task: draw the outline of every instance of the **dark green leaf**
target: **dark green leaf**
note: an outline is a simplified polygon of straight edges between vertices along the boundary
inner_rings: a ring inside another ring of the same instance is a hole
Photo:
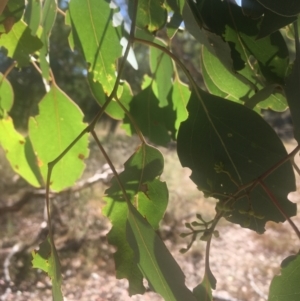
[[[197,300],[202,301],[212,301],[212,289],[208,277],[205,275],[202,281],[198,286],[194,288],[193,293]]]
[[[274,277],[271,283],[269,292],[268,301],[298,301],[300,298],[300,288],[299,284],[300,272],[300,258],[299,254],[297,255],[293,255],[285,259],[285,263],[282,264],[281,275]]]
[[[164,146],[170,141],[170,136],[166,124],[166,116],[164,108],[159,108],[159,102],[154,93],[152,89],[152,84],[149,85],[149,79],[147,82],[148,86],[138,94],[134,96],[130,104],[130,112],[143,134],[149,138],[153,143]],[[124,123],[131,123],[127,118]],[[134,129],[131,124],[131,131],[134,131]]]
[[[25,6],[25,1],[23,0],[12,0],[8,1],[1,1],[0,8],[0,37],[2,33],[7,33],[11,30],[15,23],[17,23],[21,18],[24,12]]]
[[[272,128],[256,113],[243,106],[206,93],[199,90],[203,103],[201,103],[196,92],[192,93],[188,106],[189,116],[187,120],[181,124],[178,135],[178,153],[181,163],[185,167],[189,167],[192,171],[191,179],[195,182],[199,189],[219,199],[221,204],[226,200],[228,195],[234,194],[240,186],[255,180],[279,161],[288,155],[281,141]],[[256,186],[249,194],[249,198],[241,196],[238,200],[229,203],[231,212],[225,217],[230,221],[252,229],[260,233],[264,232],[264,224],[269,220],[280,222],[285,220],[260,186]],[[288,160],[263,181],[276,198],[280,205],[288,216],[296,215],[296,205],[287,200],[287,194],[295,189],[295,178],[291,164]],[[239,212],[248,210],[252,207],[256,214],[251,216],[249,221],[247,216]]]
[[[142,217],[134,207],[130,205],[129,208],[127,226],[127,236],[129,243],[135,254],[135,258],[140,269],[153,290],[161,295],[165,300],[172,301],[182,300],[191,301],[197,301],[191,292],[185,285],[185,276],[176,262],[166,247],[145,218]]]
[[[18,62],[19,67],[27,66],[29,63],[29,55],[40,49],[43,45],[40,39],[31,35],[31,31],[28,26],[27,27],[23,21],[18,21],[14,26],[8,34],[2,34],[0,41],[0,46],[6,48],[8,51],[8,56],[12,58]]]
[[[299,1],[291,0],[284,0],[286,1],[278,0],[256,0],[260,3],[265,7],[275,13],[279,15],[286,16],[294,16],[300,13],[300,3]]]

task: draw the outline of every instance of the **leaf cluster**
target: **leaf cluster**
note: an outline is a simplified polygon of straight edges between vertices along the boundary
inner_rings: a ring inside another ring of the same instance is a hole
[[[289,222],[300,239],[300,233],[291,219],[297,212],[296,205],[288,200],[287,195],[296,189],[292,158],[299,152],[299,144],[289,155],[278,136],[261,116],[262,110],[269,109],[279,112],[290,109],[293,120],[295,140],[300,143],[300,107],[298,99],[300,92],[300,53],[298,27],[300,5],[295,0],[243,0],[239,6],[235,1],[203,0],[169,0],[163,1],[129,0],[127,5],[120,1],[109,3],[103,0],[70,1],[66,11],[62,11],[55,0],[34,1],[7,0],[0,4],[0,45],[14,62],[0,77],[0,143],[13,170],[33,186],[46,188],[46,203],[48,215],[49,236],[33,254],[33,266],[44,270],[52,279],[54,300],[62,300],[60,266],[52,233],[49,195],[50,191],[61,191],[73,185],[80,178],[85,167],[84,161],[88,156],[88,134],[90,133],[114,174],[110,187],[106,190],[104,214],[110,219],[112,227],[107,240],[118,249],[114,255],[117,278],[128,278],[130,295],[145,293],[143,278],[147,279],[150,287],[166,300],[212,300],[212,289],[216,289],[216,282],[209,265],[211,239],[219,234],[216,228],[221,218],[263,234],[268,221]],[[156,146],[167,146],[172,141],[176,141],[178,157],[182,165],[191,169],[191,179],[203,194],[217,199],[215,218],[208,223],[196,214],[197,221],[185,225],[190,231],[181,235],[191,237],[190,244],[181,252],[186,252],[198,237],[206,243],[205,273],[202,282],[192,291],[185,286],[185,276],[156,232],[168,204],[168,185],[160,179],[165,161]],[[93,96],[99,106],[95,117],[88,125],[82,122],[83,113],[74,102],[58,85],[49,60],[53,60],[49,39],[58,14],[63,18],[70,31],[68,38],[70,51],[81,53],[87,67],[86,78]],[[14,91],[7,77],[12,70],[22,68],[33,65],[43,81],[46,93],[38,103],[38,113],[28,119],[28,133],[22,134],[16,130],[10,114],[14,99]],[[96,134],[95,125],[104,113],[121,122],[128,135],[137,134],[141,140],[136,150],[124,164],[124,170],[119,174]],[[269,300],[286,300],[285,296],[300,295],[297,284],[299,265],[298,254],[283,264],[281,276],[276,276],[270,286]],[[199,45],[200,66],[203,82],[200,88],[181,58],[175,54],[176,38],[183,30],[193,36]],[[142,84],[133,90],[123,73],[128,63],[135,69],[139,69],[137,56],[143,57],[142,64],[149,64],[149,74],[142,73]],[[137,51],[140,43],[149,49],[149,61],[145,60],[146,55]],[[183,84],[182,73],[188,83]],[[288,287],[283,284],[287,281],[292,284]]]

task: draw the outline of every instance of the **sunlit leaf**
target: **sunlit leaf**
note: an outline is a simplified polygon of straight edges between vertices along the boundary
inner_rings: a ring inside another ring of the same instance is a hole
[[[13,95],[13,90],[11,85],[7,79],[2,76],[4,75],[0,73],[0,118],[8,112],[9,112],[13,104],[14,94]]]
[[[33,259],[32,260],[32,264],[34,268],[40,269],[47,273],[50,278],[52,282],[52,291],[53,301],[63,301],[64,299],[62,294],[61,287],[62,283],[61,268],[58,256],[53,242],[48,236],[47,240],[43,241],[39,246],[39,251],[33,251],[32,254]]]
[[[272,281],[270,287],[268,301],[287,301],[285,300],[294,301],[298,301],[300,298],[300,289],[299,285],[300,271],[300,258],[299,254],[297,255],[293,255],[285,259],[282,265],[281,271],[281,275],[275,276]]]
[[[78,40],[74,40],[76,46],[83,50],[85,60],[90,64],[89,71],[93,73],[95,81],[99,81],[102,85],[105,93],[110,93],[114,87],[116,67],[115,65],[117,58],[121,56],[122,48],[119,41],[121,35],[118,28],[114,28],[112,25],[112,11],[109,7],[109,4],[105,1],[91,0],[82,2],[81,0],[72,0],[69,5],[69,10],[71,18],[73,30],[75,30],[78,36]],[[79,41],[81,45],[76,45]]]
[[[144,276],[147,280],[153,290],[161,295],[166,300],[184,300],[197,301],[191,292],[185,285],[185,276],[176,262],[166,247],[153,229],[146,220],[146,219],[141,216],[133,206],[129,206],[127,226],[127,237],[130,245],[134,252],[137,263]]]
[[[8,34],[2,34],[0,41],[0,47],[4,47],[8,52],[8,56],[12,58],[18,62],[19,67],[27,66],[29,63],[29,55],[40,49],[43,45],[40,39],[31,35],[31,30],[22,20],[16,23]]]
[[[287,156],[284,146],[274,131],[259,115],[243,106],[206,93],[199,90],[201,96],[206,109],[202,105],[196,93],[192,93],[188,106],[189,116],[187,120],[181,124],[178,135],[178,153],[181,163],[185,167],[189,167],[192,171],[191,179],[195,182],[199,189],[219,199],[219,209],[226,207],[228,211],[226,218],[230,221],[263,234],[266,221],[282,222],[284,219],[262,188],[258,185],[247,195],[236,200],[229,198],[229,202],[225,203],[229,195],[234,194],[240,186],[255,180],[279,161]],[[287,194],[295,189],[295,178],[290,161],[283,164],[264,180],[265,184],[275,197],[280,205],[288,216],[296,215],[296,206],[287,199]],[[253,213],[246,214],[249,208],[253,208]]]
[[[76,137],[85,127],[84,123],[81,121],[83,116],[82,113],[75,103],[57,87],[53,85],[48,93],[44,97],[39,104],[39,115],[30,118],[29,123],[29,134],[33,147],[38,159],[38,164],[40,169],[45,182],[48,168],[48,163],[54,160]],[[88,138],[85,134],[73,147],[55,166],[52,173],[50,188],[56,191],[60,191],[65,188],[73,185],[83,172],[85,165],[83,161],[88,155]]]
[[[14,171],[21,176],[28,182],[33,186],[37,187],[41,187],[41,181],[36,159],[31,143],[29,139],[24,137],[14,129],[13,120],[9,116],[5,116],[7,117],[0,119],[0,144],[6,153],[6,157]]]
[[[205,275],[202,281],[199,285],[194,288],[193,293],[197,299],[197,300],[201,301],[202,300],[209,301],[213,301],[212,290],[208,277]]]
[[[156,149],[143,143],[124,165],[125,169],[119,176],[129,199],[142,214],[146,217],[150,224],[157,228],[159,221],[162,217],[166,208],[168,199],[168,192],[165,184],[156,179],[162,172],[163,168],[163,158],[160,152]],[[124,199],[124,195],[119,186],[116,178],[113,178],[110,188],[106,190],[107,197],[105,197],[106,205],[103,212],[111,221],[113,226],[108,235],[108,241],[117,247],[117,251],[114,256],[117,274],[117,278],[127,278],[129,282],[129,291],[130,295],[144,292],[144,288],[142,282],[142,275],[137,266],[132,249],[129,245],[126,236],[126,226],[128,211],[128,206]]]

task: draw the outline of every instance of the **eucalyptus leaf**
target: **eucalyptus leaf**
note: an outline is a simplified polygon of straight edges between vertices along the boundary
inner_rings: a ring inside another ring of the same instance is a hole
[[[187,120],[181,124],[178,135],[178,143],[177,150],[182,166],[189,167],[192,171],[191,178],[199,189],[219,199],[218,211],[225,203],[230,210],[225,217],[230,221],[261,233],[265,231],[264,226],[267,221],[284,222],[284,218],[279,212],[266,193],[259,185],[244,196],[242,191],[238,194],[239,198],[235,200],[227,196],[234,195],[241,186],[254,181],[278,162],[287,156],[284,146],[279,138],[271,127],[256,113],[239,104],[214,96],[199,90],[197,92],[193,91],[188,106],[189,116]],[[275,170],[263,181],[288,216],[296,215],[296,205],[290,202],[287,198],[288,193],[295,190],[295,178],[291,163],[288,161]],[[242,213],[247,212],[251,207],[255,213],[249,216]]]

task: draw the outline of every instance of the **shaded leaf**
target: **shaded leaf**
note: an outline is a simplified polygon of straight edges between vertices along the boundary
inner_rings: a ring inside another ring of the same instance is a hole
[[[150,66],[154,81],[153,80],[152,87],[155,95],[159,101],[159,106],[164,107],[168,105],[168,101],[167,98],[170,91],[172,87],[172,81],[174,73],[172,60],[169,56],[160,50],[156,48],[152,47],[150,50]],[[157,40],[156,43],[165,46]]]
[[[166,117],[167,117],[166,113],[163,109],[159,107],[159,101],[156,97],[154,93],[150,84],[143,90],[138,94],[134,96],[130,104],[130,112],[143,134],[149,138],[153,143],[164,146],[170,141],[170,136],[166,124]],[[124,122],[126,123],[130,123],[130,121],[126,118]],[[134,131],[134,129],[131,124],[131,131]]]
[[[107,99],[106,93],[105,95],[102,85],[97,81],[94,81],[93,78],[92,74],[89,74],[88,77],[91,90],[96,100],[99,104],[102,107]],[[131,102],[132,98],[132,93],[130,87],[126,81],[119,86],[118,94],[121,94],[120,101],[127,110],[129,110],[129,103]],[[125,116],[125,112],[123,110],[116,101],[116,100],[113,99],[107,107],[105,111],[109,116],[113,118],[118,120],[122,120]]]
[[[162,28],[165,24],[167,20],[167,11],[164,5],[164,0],[138,0],[138,6],[136,22],[136,26],[142,29],[145,29],[151,33],[156,31]],[[132,13],[133,9],[134,1],[130,0],[128,4],[129,6],[129,11],[132,18]]]
[[[57,5],[56,0],[45,0],[44,4],[43,2],[41,21],[42,32],[41,35],[41,41],[43,42],[43,46],[41,50],[40,51],[40,66],[42,71],[43,77],[47,80],[49,80],[49,62],[47,56],[48,56],[49,48],[49,38],[52,28],[54,24],[57,12]]]
[[[206,93],[199,90],[201,97],[206,109],[204,109],[196,93],[192,93],[188,106],[189,116],[187,120],[181,124],[178,135],[178,153],[181,163],[185,167],[189,167],[192,171],[191,179],[195,182],[199,189],[219,199],[219,209],[223,206],[229,195],[233,195],[240,186],[255,180],[279,161],[288,155],[281,141],[272,128],[256,113],[243,106]],[[230,221],[254,230],[260,233],[264,232],[264,226],[267,221],[281,222],[285,220],[260,186],[256,186],[248,195],[241,195],[239,199],[235,200],[229,198],[232,202],[226,203],[229,210],[226,218]],[[290,162],[286,162],[264,180],[266,185],[276,198],[280,205],[288,216],[296,215],[296,206],[287,199],[287,194],[295,189],[295,179],[292,167]],[[255,213],[249,216],[240,212],[247,212],[251,207]]]
[[[46,182],[48,167],[48,163],[52,161],[62,153],[65,149],[86,126],[82,121],[83,114],[75,103],[57,87],[53,85],[50,90],[39,103],[39,115],[30,118],[29,123],[29,134],[33,147],[38,159],[38,163],[44,180]],[[88,146],[88,138],[85,134],[73,147],[55,166],[52,173],[50,188],[55,191],[60,191],[67,187],[72,186],[81,175],[85,167],[84,160],[89,155]]]
[[[32,262],[33,268],[37,268],[42,270],[47,273],[50,278],[52,282],[52,291],[53,301],[63,301],[64,299],[62,294],[61,287],[62,283],[61,268],[58,256],[52,239],[49,237],[39,245],[39,250],[31,252],[33,257]]]
[[[114,85],[116,68],[115,63],[117,58],[121,56],[122,48],[119,41],[121,36],[119,29],[112,26],[112,11],[109,7],[109,4],[105,1],[91,0],[82,2],[81,0],[72,0],[69,5],[69,10],[71,19],[72,29],[76,31],[78,39],[74,39],[74,33],[73,36],[73,41],[77,47],[83,50],[85,59],[90,65],[89,72],[93,73],[94,81],[99,81],[102,85],[105,93],[108,94],[112,91]]]
[[[298,141],[296,142],[300,143],[300,108],[299,104],[300,82],[300,48],[296,50],[296,59],[293,66],[291,74],[287,77],[285,88],[285,92],[290,110],[293,122],[294,134],[294,138]]]
[[[2,33],[7,33],[11,30],[15,23],[17,23],[21,18],[23,14],[25,7],[25,1],[23,0],[12,0],[8,1],[1,1],[0,8],[0,37]]]
[[[298,301],[300,298],[300,289],[299,285],[300,271],[300,258],[299,254],[297,255],[293,255],[285,259],[281,269],[281,275],[275,276],[272,281],[270,287],[269,292],[268,301],[287,301],[285,300],[294,301]]]
[[[300,3],[299,1],[291,0],[281,1],[283,0],[256,0],[260,3],[265,7],[275,13],[279,15],[286,16],[294,16],[300,13]]]
[[[6,157],[14,171],[25,179],[30,184],[35,187],[39,187],[43,184],[41,180],[36,157],[32,148],[31,143],[29,139],[24,137],[19,133],[15,130],[14,126],[13,121],[9,116],[5,116],[7,117],[0,119],[0,144],[5,151]]]
[[[160,152],[156,149],[143,143],[124,165],[125,169],[119,176],[129,199],[142,213],[147,219],[152,226],[157,227],[159,221],[162,217],[166,208],[168,199],[168,191],[165,184],[156,179],[162,172],[163,168],[163,158]],[[123,194],[115,178],[113,178],[110,188],[106,190],[107,197],[105,197],[106,205],[102,212],[111,220],[113,226],[108,235],[108,239],[109,243],[117,247],[117,251],[114,255],[115,264],[116,266],[117,278],[127,278],[129,282],[129,291],[130,295],[145,292],[142,281],[143,277],[134,259],[134,254],[128,243],[126,235],[126,227],[128,211],[128,207]]]
[[[202,300],[207,301],[211,301],[213,300],[212,291],[211,285],[207,275],[205,275],[201,283],[193,289],[193,293],[196,298],[200,301]]]
[[[41,1],[39,0],[38,1],[34,0],[28,0],[28,3],[26,9],[24,19],[25,17],[26,22],[31,30],[31,34],[34,36],[35,36],[39,27],[41,19],[42,14],[42,10]]]
[[[25,25],[24,21],[18,21],[14,26],[8,34],[2,34],[0,41],[0,46],[5,48],[8,52],[8,56],[12,58],[18,62],[18,67],[23,67],[29,65],[29,55],[40,49],[43,45],[40,39],[31,35],[31,31],[29,27]]]
[[[192,293],[185,285],[185,276],[176,262],[164,244],[146,220],[138,212],[131,204],[129,207],[127,225],[127,238],[131,247],[135,254],[135,258],[140,269],[153,290],[161,295],[164,299],[169,301],[184,300],[189,300],[194,301],[196,300]]]

